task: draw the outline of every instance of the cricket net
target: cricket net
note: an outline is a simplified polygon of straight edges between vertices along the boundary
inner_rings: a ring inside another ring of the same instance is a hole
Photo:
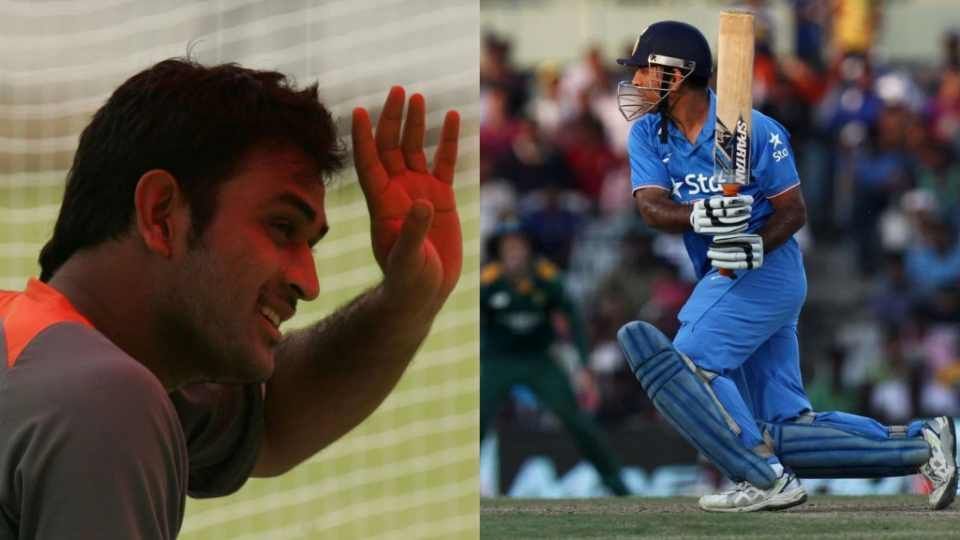
[[[50,1],[0,1],[0,289],[22,290],[28,277],[38,273],[37,256],[56,219],[65,177],[81,130],[114,88],[134,73],[162,59],[185,54],[189,44],[194,58],[204,63],[237,62],[248,67],[278,70],[294,76],[301,86],[318,80],[321,97],[334,113],[344,142],[349,144],[350,110],[360,104],[375,118],[390,86],[397,83],[426,95],[428,110],[427,154],[432,158],[445,110],[458,109],[462,117],[462,133],[455,185],[464,228],[464,270],[459,285],[433,328],[431,335],[393,394],[367,422],[317,456],[279,479],[251,480],[240,492],[228,498],[189,502],[181,538],[444,538],[476,536],[478,528],[477,463],[478,336],[476,303],[478,280],[478,3],[471,1],[390,0],[150,2],[146,0]],[[327,201],[331,233],[318,247],[316,256],[322,292],[319,300],[303,305],[290,328],[309,324],[379,280],[380,273],[371,256],[366,206],[351,168],[328,190]]]

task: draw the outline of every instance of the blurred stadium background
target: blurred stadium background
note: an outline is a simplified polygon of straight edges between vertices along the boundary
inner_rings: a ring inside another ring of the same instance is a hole
[[[633,206],[625,148],[629,126],[616,108],[616,82],[631,78],[613,59],[628,55],[638,34],[648,24],[665,18],[690,22],[704,31],[715,53],[718,13],[733,6],[755,11],[758,23],[754,92],[755,107],[780,121],[791,133],[810,219],[800,234],[810,287],[800,324],[802,365],[810,397],[817,410],[849,410],[899,424],[916,417],[960,414],[960,41],[960,9],[950,0],[894,0],[688,1],[598,0],[590,2],[481,0],[481,235],[488,237],[499,219],[518,217],[544,255],[564,270],[564,282],[588,322],[591,345],[589,368],[599,385],[599,398],[589,410],[611,437],[627,467],[627,483],[638,493],[661,496],[698,493],[716,487],[717,479],[697,463],[696,453],[662,422],[625,365],[614,332],[629,319],[644,318],[671,335],[677,330],[676,314],[692,289],[692,273],[679,237],[656,233],[644,226]],[[582,460],[553,417],[520,387],[497,419],[499,436],[487,435],[481,456],[481,494],[535,497],[591,496],[605,493],[591,467]],[[808,491],[850,494],[919,493],[927,487],[914,477],[881,481],[805,481]]]
[[[36,255],[51,232],[78,134],[116,85],[143,68],[165,58],[185,55],[189,44],[194,57],[204,63],[231,62],[293,74],[302,86],[318,79],[322,98],[337,118],[344,142],[349,144],[350,110],[360,104],[376,116],[391,84],[426,94],[428,109],[428,154],[432,155],[445,110],[458,109],[463,118],[456,187],[465,233],[465,266],[459,286],[434,326],[431,336],[393,394],[367,422],[315,458],[279,479],[251,481],[237,494],[223,500],[189,501],[181,538],[446,538],[475,535],[478,525],[477,480],[477,389],[478,177],[477,2],[470,0],[435,2],[424,0],[263,1],[255,0],[150,2],[145,0],[51,1],[33,2],[0,0],[0,289],[21,289],[38,270]],[[322,298],[304,306],[289,325],[302,327],[378,281],[380,274],[370,254],[367,212],[352,169],[348,170],[327,193],[331,235],[317,248]]]

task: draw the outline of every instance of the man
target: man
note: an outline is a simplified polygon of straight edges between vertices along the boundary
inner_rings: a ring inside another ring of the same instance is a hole
[[[575,375],[578,389],[595,392],[593,380],[586,368],[587,358],[586,336],[579,315],[563,289],[557,268],[546,260],[533,258],[526,233],[514,221],[502,224],[491,240],[493,260],[482,269],[480,300],[481,324],[481,386],[480,425],[482,438],[507,392],[515,385],[524,385],[530,388],[542,403],[556,415],[573,436],[577,445],[586,458],[592,462],[610,491],[616,495],[627,495],[629,491],[620,477],[620,465],[601,430],[579,407],[567,374],[548,353],[555,341],[554,318],[561,317],[572,335],[581,363]]]
[[[738,196],[726,197],[712,174],[716,96],[707,87],[712,68],[711,50],[700,31],[687,24],[667,20],[650,26],[640,35],[631,56],[618,62],[636,69],[631,83],[622,83],[619,95],[621,110],[628,119],[641,117],[632,127],[628,146],[636,206],[648,224],[663,231],[680,232],[700,280],[678,317],[682,325],[673,343],[646,322],[631,322],[617,333],[633,371],[662,414],[737,485],[730,491],[700,498],[703,510],[724,512],[784,509],[804,502],[807,496],[797,477],[879,477],[923,473],[934,485],[928,501],[935,510],[950,505],[957,489],[954,422],[945,417],[903,426],[885,426],[869,418],[838,412],[814,413],[801,384],[796,322],[807,290],[801,254],[793,235],[805,222],[805,209],[787,133],[776,121],[754,111],[751,162],[754,179]],[[735,270],[733,277],[722,276],[717,269]]]
[[[122,83],[82,133],[53,235],[40,254],[41,276],[20,293],[0,293],[0,473],[0,538],[174,538],[181,526],[186,493],[199,497],[221,496],[237,490],[249,476],[279,476],[349,431],[375,410],[396,384],[457,281],[461,270],[461,234],[452,186],[460,118],[448,111],[431,171],[424,154],[425,104],[419,93],[410,97],[406,123],[401,124],[405,98],[402,87],[391,88],[374,135],[365,109],[353,110],[353,157],[370,215],[374,255],[384,274],[383,281],[316,325],[282,335],[278,326],[293,315],[298,301],[315,299],[320,291],[311,249],[329,230],[324,211],[325,182],[344,161],[330,113],[319,103],[316,84],[298,91],[278,72],[249,70],[232,64],[208,67],[178,59],[160,62]]]

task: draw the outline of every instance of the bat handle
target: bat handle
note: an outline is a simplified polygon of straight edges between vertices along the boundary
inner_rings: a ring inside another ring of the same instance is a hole
[[[734,182],[730,182],[728,183],[723,183],[722,185],[724,196],[731,197],[735,196],[740,192],[741,184]],[[723,268],[719,269],[719,273],[724,276],[734,279],[736,277],[733,270]]]

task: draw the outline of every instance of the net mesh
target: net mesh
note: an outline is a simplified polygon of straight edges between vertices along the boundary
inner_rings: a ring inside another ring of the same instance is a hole
[[[155,2],[126,0],[17,2],[0,0],[0,191],[0,289],[22,289],[28,277],[38,274],[37,256],[56,219],[65,176],[81,130],[115,87],[134,73],[162,59],[187,53],[202,63],[237,62],[248,67],[280,70],[304,85],[318,80],[321,97],[333,112],[344,140],[349,144],[350,112],[357,105],[368,108],[375,120],[390,84],[400,84],[426,95],[428,110],[427,155],[432,156],[445,110],[458,109],[462,115],[462,132],[455,184],[464,230],[464,271],[458,287],[434,325],[432,333],[394,392],[367,422],[311,460],[278,479],[252,480],[231,498],[189,502],[180,538],[439,538],[474,537],[478,532],[477,465],[478,336],[476,303],[478,276],[478,5],[472,0],[411,0]],[[320,299],[304,305],[288,327],[305,326],[378,281],[380,274],[371,255],[367,212],[352,169],[331,186],[326,199],[331,233],[315,250],[322,292]]]

